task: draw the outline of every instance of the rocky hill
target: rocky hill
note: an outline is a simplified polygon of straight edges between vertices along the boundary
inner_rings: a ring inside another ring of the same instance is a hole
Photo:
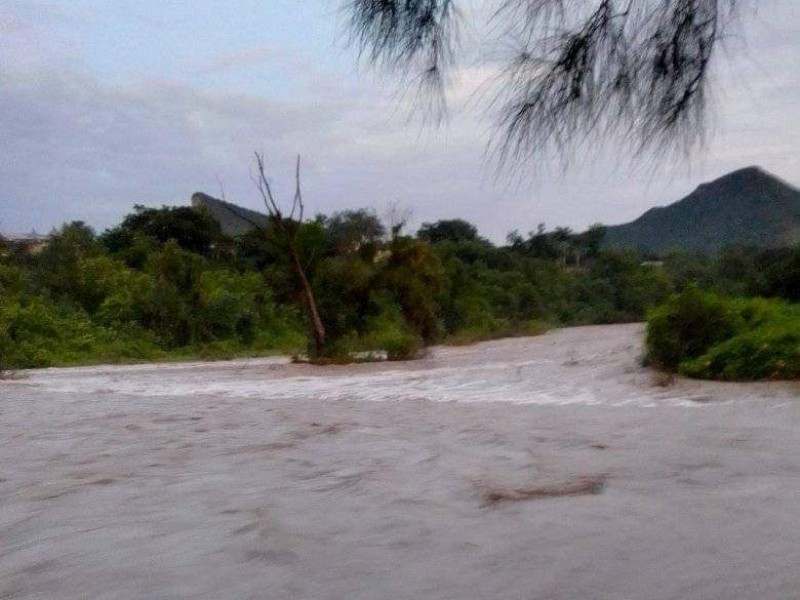
[[[201,192],[193,194],[191,200],[192,206],[196,209],[205,211],[220,223],[223,233],[234,237],[242,235],[256,228],[266,227],[268,220],[267,216],[259,212],[250,210],[228,202],[214,198]]]
[[[731,173],[709,183],[701,185],[688,196],[670,206],[653,208],[631,223],[608,227],[604,244],[615,247],[636,249],[656,253],[664,253],[674,249],[714,253],[729,245],[744,245],[760,247],[778,247],[800,242],[800,190],[757,167],[748,167]]]

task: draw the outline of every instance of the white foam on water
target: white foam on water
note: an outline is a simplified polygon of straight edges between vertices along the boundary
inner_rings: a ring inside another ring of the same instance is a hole
[[[555,406],[570,405],[650,408],[664,406],[698,409],[726,402],[753,401],[755,388],[732,388],[713,383],[684,382],[666,389],[652,385],[652,374],[640,366],[641,334],[632,326],[568,329],[536,338],[497,341],[465,348],[438,348],[426,359],[404,363],[323,367],[292,365],[286,356],[221,362],[106,366],[28,371],[16,385],[32,386],[57,393],[104,397],[115,395],[131,397],[189,397],[214,396],[276,400],[316,398],[321,401],[385,402],[415,400],[467,403],[495,402]],[[780,391],[773,396],[773,388],[760,388],[760,397],[775,402],[786,402],[786,392]]]
[[[49,370],[30,373],[26,383],[64,394],[119,394],[129,396],[166,397],[215,396],[273,399],[314,398],[324,401],[342,400],[380,402],[422,399],[437,402],[504,402],[518,404],[559,405],[594,405],[611,403],[597,396],[590,387],[575,380],[542,377],[542,371],[554,364],[552,360],[541,359],[510,362],[491,362],[480,364],[426,368],[396,368],[383,371],[346,374],[321,372],[313,375],[289,376],[264,368],[281,364],[273,360],[170,366],[107,367]],[[624,398],[623,403],[636,402],[636,398]]]

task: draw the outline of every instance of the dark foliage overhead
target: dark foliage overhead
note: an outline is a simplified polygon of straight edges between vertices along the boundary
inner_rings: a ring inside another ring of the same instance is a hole
[[[497,110],[497,134],[495,149],[505,165],[556,152],[563,158],[583,142],[612,137],[629,145],[636,153],[674,149],[688,150],[702,140],[711,59],[741,0],[497,0],[497,8],[486,27],[497,31],[500,37],[515,46],[515,53],[503,70],[493,105]],[[457,47],[459,7],[468,3],[455,0],[349,0],[346,5],[350,18],[352,40],[371,63],[419,79],[422,94],[433,94],[443,99],[447,79],[459,54]]]

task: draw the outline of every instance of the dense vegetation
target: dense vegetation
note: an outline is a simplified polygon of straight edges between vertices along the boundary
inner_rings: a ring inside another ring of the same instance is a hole
[[[222,235],[217,221],[191,208],[138,208],[118,226],[99,235],[78,221],[59,228],[43,251],[33,253],[9,246],[0,261],[0,353],[4,366],[17,368],[97,362],[189,357],[219,357],[270,352],[302,352],[306,346],[307,327],[284,243],[271,226],[234,239]],[[380,220],[369,210],[347,211],[298,224],[297,245],[328,333],[326,357],[339,360],[359,351],[386,350],[391,358],[414,357],[425,345],[439,341],[462,342],[536,331],[549,324],[584,324],[636,320],[672,290],[661,270],[641,266],[635,255],[599,251],[596,234],[577,236],[565,230],[514,237],[510,246],[496,247],[480,237],[473,226],[458,220],[424,225],[419,236],[406,236],[397,229],[389,236]]]
[[[729,248],[713,259],[675,253],[664,260],[664,269],[677,293],[649,315],[647,338],[647,360],[661,368],[693,377],[731,380],[792,379],[800,378],[800,246],[774,249]]]
[[[757,298],[739,299],[727,298],[692,287],[670,299],[650,316],[647,335],[648,358],[657,366],[693,377],[732,380],[784,379],[800,379],[800,305],[792,305],[782,301]]]
[[[653,363],[696,376],[746,378],[750,375],[725,369],[741,346],[757,347],[767,335],[790,346],[796,309],[778,301],[736,301],[723,311],[716,306],[730,302],[693,287],[732,297],[769,296],[800,302],[800,248],[768,251],[730,250],[713,259],[674,253],[660,262],[646,261],[634,253],[602,248],[603,229],[596,226],[579,235],[565,229],[509,234],[507,246],[495,246],[480,236],[474,225],[458,220],[424,224],[416,236],[404,235],[398,226],[389,233],[372,211],[356,209],[295,224],[298,253],[309,278],[328,334],[324,359],[347,360],[355,353],[384,350],[393,360],[414,357],[431,342],[463,343],[503,336],[535,333],[551,326],[637,321],[674,294],[684,292],[651,314],[649,346]],[[188,208],[138,208],[118,226],[99,235],[79,221],[62,226],[39,253],[9,246],[0,253],[0,362],[8,368],[197,357],[218,358],[274,352],[304,353],[309,335],[298,286],[287,257],[285,243],[272,225],[233,239],[222,234],[218,222],[205,213]],[[764,376],[792,376],[796,361],[788,352],[763,365]],[[695,318],[709,322],[709,337],[695,343]],[[709,311],[698,316],[684,313],[709,304]]]

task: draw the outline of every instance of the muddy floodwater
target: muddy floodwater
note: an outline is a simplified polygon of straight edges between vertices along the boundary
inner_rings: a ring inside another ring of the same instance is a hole
[[[563,600],[785,600],[800,597],[800,388],[791,384],[730,384],[660,381],[640,365],[641,325],[565,329],[534,338],[505,340],[468,347],[436,349],[421,362],[318,368],[272,359],[170,365],[41,370],[0,383],[0,599],[80,599]]]

